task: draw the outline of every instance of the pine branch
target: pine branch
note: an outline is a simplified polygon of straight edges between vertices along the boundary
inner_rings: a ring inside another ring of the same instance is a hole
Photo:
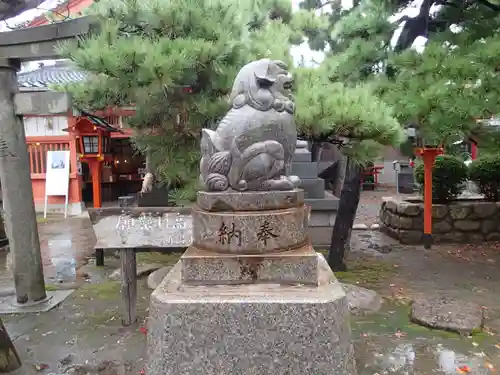
[[[8,19],[16,16],[28,10],[36,8],[45,1],[43,0],[0,0],[0,10],[1,8],[0,17],[0,21],[4,21]]]
[[[495,11],[496,12],[500,12],[500,5],[493,4],[486,0],[475,0],[479,3]]]

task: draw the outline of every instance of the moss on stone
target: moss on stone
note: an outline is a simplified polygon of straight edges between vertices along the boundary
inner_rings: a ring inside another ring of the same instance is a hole
[[[45,290],[49,292],[54,291],[60,290],[59,289],[56,285],[50,284],[46,284],[45,286]]]
[[[386,280],[396,272],[396,269],[390,264],[385,263],[373,258],[361,258],[363,259],[349,260],[347,262],[347,267],[348,271],[344,272],[336,272],[335,275],[341,282],[358,285],[367,288],[373,288],[379,285]]]

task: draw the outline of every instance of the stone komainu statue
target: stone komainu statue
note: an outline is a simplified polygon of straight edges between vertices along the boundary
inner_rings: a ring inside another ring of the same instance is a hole
[[[243,67],[236,77],[230,97],[230,110],[220,122],[216,130],[203,129],[201,142],[200,183],[205,191],[224,191],[231,188],[238,191],[251,190],[292,190],[300,185],[300,179],[296,176],[290,176],[291,160],[295,150],[297,134],[294,122],[294,104],[290,91],[293,80],[284,62],[263,59],[249,63]]]

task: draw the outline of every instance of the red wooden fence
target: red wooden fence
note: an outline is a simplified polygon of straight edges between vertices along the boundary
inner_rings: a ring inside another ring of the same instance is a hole
[[[39,175],[46,173],[46,159],[48,151],[65,151],[70,150],[70,138],[65,136],[46,137],[28,137],[27,143],[30,167],[31,174]],[[70,167],[70,173],[72,172]]]

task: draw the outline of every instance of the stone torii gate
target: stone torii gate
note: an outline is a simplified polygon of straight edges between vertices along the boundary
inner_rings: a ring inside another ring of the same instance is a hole
[[[92,31],[92,23],[90,17],[83,17],[64,22],[0,33],[0,176],[4,207],[4,220],[13,259],[13,270],[17,302],[21,307],[45,301],[47,297],[45,288],[39,240],[30,174],[30,168],[22,115],[32,114],[45,115],[66,113],[71,104],[69,95],[65,93],[48,92],[30,93],[18,93],[17,73],[23,62],[61,58],[56,49],[59,42],[69,40]]]

